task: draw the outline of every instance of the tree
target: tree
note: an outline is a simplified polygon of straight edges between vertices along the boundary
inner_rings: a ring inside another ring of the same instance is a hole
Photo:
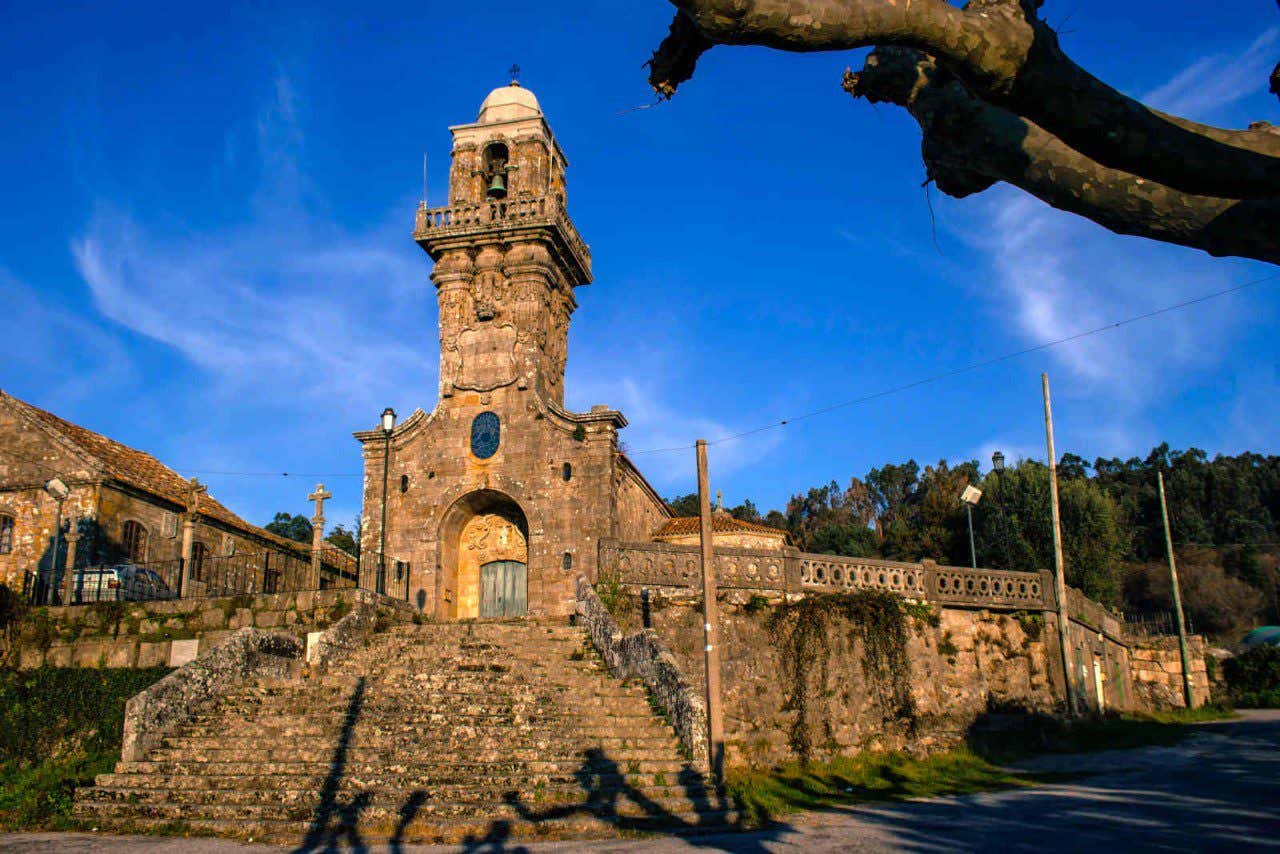
[[[264,526],[265,530],[282,537],[302,543],[310,544],[312,539],[312,523],[303,515],[292,515],[286,512],[278,512],[270,523]]]
[[[841,86],[853,97],[903,106],[920,126],[926,175],[943,193],[961,198],[1006,181],[1062,210],[1079,214],[1113,231],[1201,249],[1213,255],[1233,255],[1280,263],[1280,129],[1259,121],[1244,130],[1214,128],[1154,110],[1112,88],[1073,62],[1063,51],[1055,31],[1036,15],[1043,0],[971,0],[962,8],[938,0],[671,0],[678,10],[669,33],[650,60],[650,83],[661,97],[672,97],[679,85],[693,76],[699,57],[715,45],[760,45],[792,52],[838,51],[873,46],[860,72],[845,71]],[[1280,64],[1271,77],[1271,90],[1280,95]]]
[[[668,500],[668,504],[674,516],[679,517],[699,516],[701,511],[700,508],[700,500],[697,493],[691,493]]]
[[[359,521],[358,516],[354,530],[349,530],[339,523],[325,538],[326,543],[353,556],[359,553]]]

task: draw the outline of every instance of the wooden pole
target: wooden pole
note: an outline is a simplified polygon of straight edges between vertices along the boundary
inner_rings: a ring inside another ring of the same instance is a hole
[[[1050,477],[1051,512],[1055,570],[1055,592],[1059,641],[1061,653],[1065,695],[1069,717],[1076,717],[1076,707],[1070,664],[1067,601],[1062,543],[1054,435],[1048,376],[1042,372],[1042,385],[1046,430],[1048,461]]]
[[[717,591],[714,562],[706,441],[699,438],[696,443],[698,489],[700,506],[700,530],[704,612],[706,706],[708,719],[708,759],[711,772],[717,782],[723,783],[724,758],[723,717],[721,705],[721,685]]]
[[[1173,547],[1162,472],[1157,472],[1164,533],[1170,572],[1179,643],[1180,656],[1183,678],[1183,690],[1186,707],[1190,709],[1194,704],[1184,617],[1180,595],[1180,586],[1177,572],[1175,555]]]

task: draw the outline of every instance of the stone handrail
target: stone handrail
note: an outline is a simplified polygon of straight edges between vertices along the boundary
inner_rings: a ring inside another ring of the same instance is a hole
[[[537,196],[519,196],[502,200],[492,200],[477,204],[462,204],[428,209],[424,203],[418,206],[415,225],[415,238],[421,240],[500,224],[516,226],[557,226],[569,250],[584,270],[590,271],[590,252],[559,199],[550,195]]]
[[[904,597],[951,605],[965,605],[994,608],[1039,610],[1051,607],[1051,589],[1040,573],[942,566],[928,560],[917,563],[802,553],[795,549],[769,550],[717,546],[715,553],[716,580],[719,588],[783,593],[797,595],[807,592],[841,592],[858,589],[878,589],[899,593]],[[600,544],[600,568],[624,584],[637,586],[698,588],[701,584],[700,550],[695,546],[660,543],[628,543],[606,540]]]
[[[126,703],[121,758],[127,762],[141,761],[148,750],[190,718],[198,708],[224,695],[252,677],[287,677],[303,654],[302,644],[293,636],[251,628],[241,628],[228,638],[133,697]]]
[[[612,674],[623,679],[638,679],[644,684],[660,707],[664,710],[678,737],[696,763],[704,763],[707,755],[707,720],[705,702],[683,674],[677,661],[651,628],[624,636],[613,617],[585,577],[579,576],[576,582],[577,614]]]

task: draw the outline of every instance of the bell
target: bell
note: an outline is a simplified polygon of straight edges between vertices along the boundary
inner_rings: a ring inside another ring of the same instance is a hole
[[[507,191],[505,173],[501,172],[496,172],[493,176],[489,185],[486,195],[490,198],[500,199],[506,197]]]

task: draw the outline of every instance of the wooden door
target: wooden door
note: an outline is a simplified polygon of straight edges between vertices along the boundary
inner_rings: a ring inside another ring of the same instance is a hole
[[[505,560],[486,563],[481,568],[480,618],[516,617],[525,615],[527,607],[527,565],[522,562]]]

